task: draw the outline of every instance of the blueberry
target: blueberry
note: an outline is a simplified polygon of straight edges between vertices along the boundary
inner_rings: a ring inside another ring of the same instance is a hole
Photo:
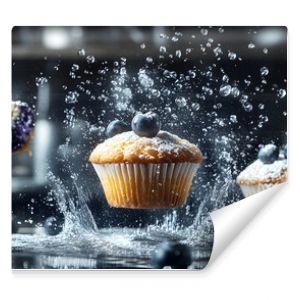
[[[59,234],[62,230],[62,222],[57,219],[58,218],[52,217],[50,217],[45,220],[44,225],[45,232],[49,235],[55,235]]]
[[[161,122],[160,124],[159,118],[157,114],[152,112],[147,112],[149,113],[141,114],[137,114],[133,119],[131,125],[133,131],[138,135],[142,137],[155,137],[159,131],[161,127]]]
[[[118,120],[113,120],[108,126],[106,130],[106,134],[108,137],[112,137],[123,132],[130,131],[130,129],[129,125],[122,121]]]
[[[191,252],[188,246],[184,244],[168,241],[162,243],[151,259],[151,265],[155,268],[160,269],[166,267],[170,267],[174,269],[186,269],[190,265],[192,260],[191,257]]]
[[[271,164],[278,159],[279,155],[279,149],[276,145],[270,144],[268,144],[259,150],[258,157],[264,164]]]

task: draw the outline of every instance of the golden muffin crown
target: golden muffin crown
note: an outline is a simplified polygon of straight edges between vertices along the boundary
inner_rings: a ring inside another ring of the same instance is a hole
[[[177,136],[165,131],[160,131],[156,136],[151,138],[138,136],[132,131],[128,131],[116,135],[111,138],[109,138],[102,143],[98,144],[91,154],[89,160],[92,163],[100,164],[111,163],[172,163],[185,162],[198,163],[203,160],[203,155],[198,147],[184,139],[182,139]]]

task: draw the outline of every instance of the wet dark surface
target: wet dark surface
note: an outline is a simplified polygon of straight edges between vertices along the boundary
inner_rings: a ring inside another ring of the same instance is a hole
[[[63,233],[56,236],[47,236],[43,232],[32,234],[13,234],[12,239],[12,269],[108,269],[112,268],[125,269],[149,269],[153,268],[153,258],[164,242],[169,241],[187,245],[192,257],[191,264],[187,267],[190,269],[201,269],[205,267],[209,260],[211,254],[213,242],[213,226],[209,218],[202,226],[179,230],[170,229],[164,230],[157,226],[152,228],[144,229],[106,229],[93,232],[82,232],[81,234]]]

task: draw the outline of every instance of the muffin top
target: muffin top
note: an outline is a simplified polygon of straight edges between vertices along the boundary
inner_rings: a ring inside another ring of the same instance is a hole
[[[155,137],[141,137],[132,131],[128,131],[116,135],[106,140],[102,143],[98,144],[91,154],[89,160],[92,163],[102,164],[107,163],[171,163],[186,162],[197,163],[203,161],[203,155],[198,147],[184,139],[182,139],[177,136],[165,131],[159,131]]]
[[[259,159],[258,159],[250,165],[244,170],[241,172],[237,178],[237,184],[241,185],[242,184],[246,185],[257,184],[281,183],[287,180],[287,159],[277,160],[270,164],[265,164]]]

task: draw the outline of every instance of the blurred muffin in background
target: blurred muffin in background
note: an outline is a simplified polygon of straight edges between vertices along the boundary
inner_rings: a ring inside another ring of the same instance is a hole
[[[244,170],[238,176],[236,181],[243,193],[245,197],[247,197],[286,181],[287,181],[287,146],[284,146],[280,151],[277,146],[272,144],[268,144],[260,149],[258,155],[258,159],[251,164]]]
[[[33,135],[34,121],[33,111],[32,110],[27,103],[19,101],[12,101],[11,107],[12,141],[12,152],[14,153],[22,151],[28,151],[30,154],[31,152],[28,145],[31,140]]]

